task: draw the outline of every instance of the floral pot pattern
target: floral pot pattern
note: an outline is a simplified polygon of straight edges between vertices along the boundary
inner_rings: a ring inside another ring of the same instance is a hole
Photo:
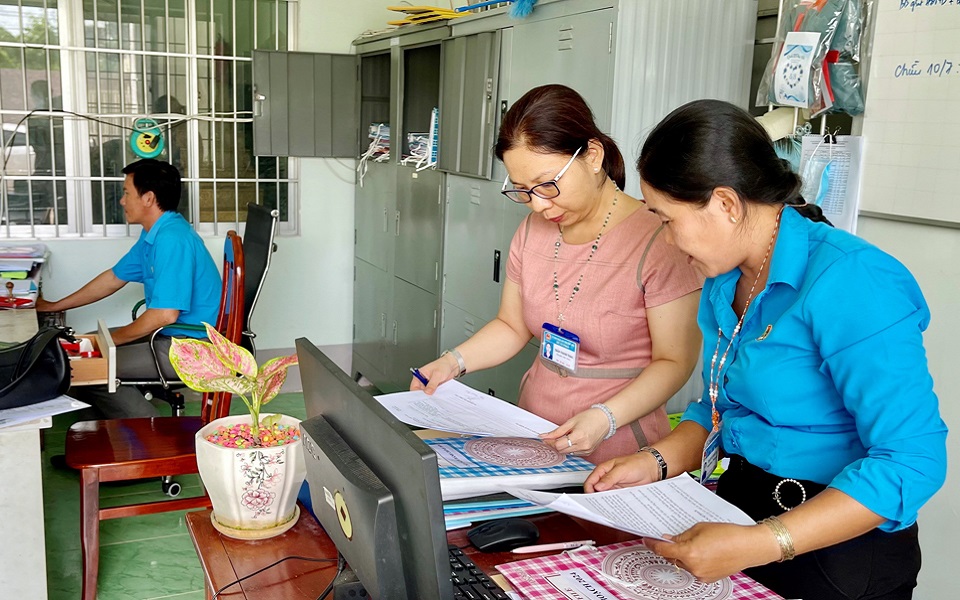
[[[221,532],[234,537],[255,538],[277,535],[293,524],[292,520],[297,516],[296,498],[306,474],[301,441],[277,447],[240,449],[221,447],[206,440],[205,436],[220,426],[249,422],[250,416],[244,415],[217,419],[200,430],[196,437],[198,466],[201,478],[213,505],[214,524]],[[281,424],[296,426],[299,420],[283,415]]]

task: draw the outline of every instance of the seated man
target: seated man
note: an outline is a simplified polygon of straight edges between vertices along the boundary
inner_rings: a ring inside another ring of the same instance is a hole
[[[130,282],[143,283],[146,309],[133,323],[111,330],[117,347],[116,376],[122,381],[157,380],[156,369],[148,338],[158,328],[179,324],[215,323],[218,315],[221,283],[217,267],[202,240],[192,227],[177,211],[181,194],[180,172],[168,163],[146,158],[124,167],[124,194],[121,201],[128,223],[141,225],[143,229],[137,242],[113,268],[106,270],[74,293],[56,302],[38,299],[37,312],[63,311],[87,305],[111,295]],[[134,388],[122,385],[115,394],[108,394],[105,386],[73,387],[70,394],[92,404],[106,418],[157,416],[159,412]],[[178,379],[168,360],[170,336],[206,337],[202,332],[168,327],[155,340],[165,378]]]

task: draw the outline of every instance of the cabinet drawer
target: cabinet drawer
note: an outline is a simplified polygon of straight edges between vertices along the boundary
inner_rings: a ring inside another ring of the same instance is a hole
[[[101,357],[93,358],[73,358],[69,361],[71,369],[71,386],[101,385],[106,384],[110,393],[116,392],[116,348],[109,329],[103,320],[99,320],[97,334],[78,335],[77,337],[91,340],[95,350],[100,351]]]

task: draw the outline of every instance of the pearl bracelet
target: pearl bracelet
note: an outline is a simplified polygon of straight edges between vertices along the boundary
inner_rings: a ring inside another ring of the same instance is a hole
[[[611,438],[616,432],[617,428],[616,419],[609,407],[601,403],[591,405],[591,408],[596,408],[601,410],[606,416],[608,420],[609,426],[608,432],[604,438],[604,440]]]
[[[771,516],[758,522],[766,525],[774,534],[780,549],[781,556],[778,562],[783,562],[794,558],[796,554],[791,534],[787,528],[777,516]]]

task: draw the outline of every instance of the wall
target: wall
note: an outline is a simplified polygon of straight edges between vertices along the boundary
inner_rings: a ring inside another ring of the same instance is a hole
[[[918,589],[914,596],[918,600],[943,600],[956,597],[955,558],[956,541],[960,536],[960,447],[956,440],[960,432],[960,405],[957,401],[960,387],[960,371],[957,367],[957,341],[960,337],[960,297],[957,293],[960,276],[960,230],[876,219],[861,216],[858,223],[858,234],[896,257],[907,266],[919,282],[932,313],[931,323],[924,337],[931,372],[933,376],[943,418],[951,431],[948,441],[948,475],[946,484],[921,511],[919,520],[923,562]],[[890,398],[891,402],[909,402],[910,398]]]
[[[252,325],[258,336],[258,346],[263,349],[292,348],[297,337],[304,336],[319,344],[348,343],[352,337],[353,189],[354,160],[338,161],[330,159],[302,159],[300,163],[300,236],[277,238],[278,247]],[[351,41],[363,30],[383,27],[395,13],[385,10],[386,0],[352,0],[349,10],[328,10],[319,2],[300,2],[297,22],[300,51],[352,53]],[[113,239],[79,239],[47,241],[53,255],[45,277],[44,290],[47,297],[58,299],[73,291],[113,264],[132,246],[134,238]],[[69,312],[68,321],[79,331],[94,330],[97,318],[104,318],[111,325],[121,325],[129,321],[130,308],[142,295],[141,285],[131,285],[97,304]],[[205,239],[208,248],[219,264],[223,241],[222,237]]]

